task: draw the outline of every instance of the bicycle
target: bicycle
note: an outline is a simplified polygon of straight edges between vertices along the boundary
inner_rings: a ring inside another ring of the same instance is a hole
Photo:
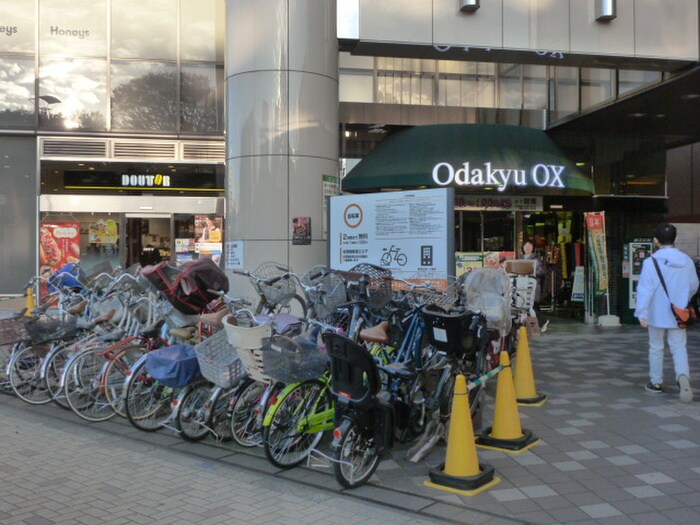
[[[296,293],[295,282],[290,278],[292,269],[279,263],[269,261],[261,264],[252,272],[241,270],[233,270],[234,274],[248,277],[259,298],[257,305],[253,310],[255,314],[272,314],[284,311],[288,312],[296,309],[302,312],[302,317],[306,317],[306,304],[303,298]]]

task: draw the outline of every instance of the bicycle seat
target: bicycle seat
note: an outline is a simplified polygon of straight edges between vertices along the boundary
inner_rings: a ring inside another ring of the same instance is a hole
[[[382,321],[377,325],[367,328],[361,330],[359,336],[361,340],[368,342],[373,342],[383,344],[387,344],[389,341],[389,336],[388,332],[390,325],[388,321]]]
[[[376,395],[382,387],[378,366],[369,351],[350,339],[341,335],[333,333],[325,333],[323,337],[331,362],[331,384],[333,393],[342,401],[350,404],[367,406],[376,401]]]
[[[169,333],[176,338],[182,340],[188,340],[192,338],[195,334],[197,330],[196,327],[189,326],[191,327],[177,328],[170,328]]]
[[[68,308],[67,312],[72,315],[77,315],[82,313],[85,309],[88,303],[88,301],[86,300],[82,300],[77,304],[69,308]]]
[[[139,336],[143,338],[150,338],[150,339],[158,337],[161,327],[164,322],[165,321],[161,320],[145,328],[139,332]]]

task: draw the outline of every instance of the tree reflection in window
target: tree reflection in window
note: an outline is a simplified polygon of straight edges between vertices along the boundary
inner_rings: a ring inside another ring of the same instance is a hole
[[[177,122],[176,85],[176,73],[172,72],[145,73],[122,84],[112,90],[112,128],[121,130],[174,131]],[[182,73],[182,95],[181,110],[183,131],[217,131],[219,121],[216,100],[216,89],[205,75]]]

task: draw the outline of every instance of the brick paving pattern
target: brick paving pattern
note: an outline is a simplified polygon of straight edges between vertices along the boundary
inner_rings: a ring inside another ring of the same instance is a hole
[[[522,424],[542,439],[533,449],[518,455],[478,449],[479,460],[492,464],[503,481],[489,491],[470,498],[422,487],[429,469],[444,460],[444,447],[437,448],[419,465],[405,461],[406,446],[397,447],[382,462],[370,484],[352,491],[340,491],[328,469],[302,467],[283,472],[266,462],[261,450],[244,450],[228,444],[186,443],[167,429],[153,434],[141,433],[119,420],[91,425],[54,406],[31,407],[14,398],[0,396],[0,437],[3,447],[0,463],[4,489],[0,492],[0,524],[99,523],[283,523],[303,520],[309,523],[405,523],[438,522],[499,525],[516,523],[637,524],[694,524],[700,516],[700,402],[680,403],[674,382],[670,356],[666,358],[666,395],[646,394],[643,387],[647,380],[647,333],[639,327],[601,328],[554,318],[548,332],[530,343],[537,390],[550,395],[544,407],[519,407]],[[700,373],[700,330],[689,331],[689,355],[693,379]],[[484,426],[492,422],[494,381],[489,384]],[[700,380],[692,384],[700,391]]]

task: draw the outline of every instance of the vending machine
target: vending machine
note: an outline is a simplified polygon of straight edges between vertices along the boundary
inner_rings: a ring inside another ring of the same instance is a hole
[[[625,243],[623,251],[623,260],[622,275],[623,281],[621,302],[623,306],[622,313],[622,321],[629,323],[636,323],[634,316],[634,311],[636,307],[636,292],[641,273],[643,261],[653,253],[653,238],[636,238]]]

